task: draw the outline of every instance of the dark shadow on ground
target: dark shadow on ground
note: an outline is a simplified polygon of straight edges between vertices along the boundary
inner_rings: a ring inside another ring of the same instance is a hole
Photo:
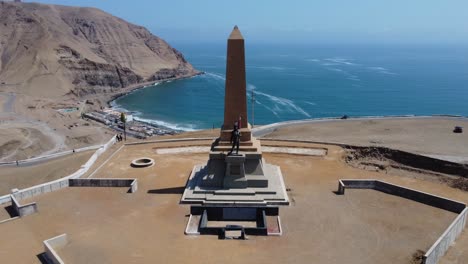
[[[49,264],[48,260],[47,262],[46,254],[45,253],[41,253],[35,256],[39,259],[39,260],[41,264]]]
[[[13,208],[13,206],[12,205],[8,206],[4,207],[4,208],[7,212],[11,218],[15,217],[19,216],[18,215]]]
[[[211,151],[214,151],[214,148],[219,144],[220,138],[216,138],[218,139],[215,139],[211,145]]]
[[[148,192],[146,193],[155,194],[183,194],[185,187],[169,187],[171,188],[166,188],[158,189],[148,190]]]

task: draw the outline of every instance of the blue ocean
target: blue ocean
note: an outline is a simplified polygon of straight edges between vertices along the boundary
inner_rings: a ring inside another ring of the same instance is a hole
[[[431,115],[435,114],[468,115],[468,47],[438,46],[358,45],[284,45],[246,44],[246,62],[249,118],[249,122],[258,125],[290,120],[330,117],[339,117],[345,115],[350,117],[396,115]],[[174,129],[192,130],[221,127],[223,119],[224,90],[226,53],[226,42],[215,44],[190,44],[175,45],[193,66],[206,74],[191,78],[158,84],[137,90],[114,101],[111,105],[133,112],[138,119]]]

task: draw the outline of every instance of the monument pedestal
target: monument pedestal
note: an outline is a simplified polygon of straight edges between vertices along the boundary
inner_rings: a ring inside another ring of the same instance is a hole
[[[251,126],[249,123],[248,127],[239,129],[239,130],[241,134],[240,141],[243,142],[251,142],[252,137],[251,132]],[[230,142],[231,138],[232,129],[228,129],[224,130],[221,130],[220,137],[220,141],[225,142]]]
[[[223,187],[228,189],[235,188],[247,188],[248,184],[247,179],[245,175],[245,154],[236,155],[226,156],[225,160],[226,166],[225,175],[223,183]]]
[[[210,158],[207,164],[195,166],[187,182],[186,188],[180,202],[186,204],[219,205],[231,206],[236,205],[260,206],[271,205],[288,205],[289,201],[280,168],[265,162],[260,151],[250,152],[242,152],[238,155],[226,155],[227,152],[217,151],[212,151],[209,156]]]

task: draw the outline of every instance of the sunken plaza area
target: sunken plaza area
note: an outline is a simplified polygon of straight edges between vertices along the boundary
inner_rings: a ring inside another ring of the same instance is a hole
[[[348,189],[344,195],[336,195],[338,179],[375,179],[419,190],[464,202],[468,202],[468,193],[441,184],[412,177],[401,177],[383,172],[364,170],[351,167],[344,162],[345,150],[338,146],[268,140],[261,140],[265,159],[270,163],[281,167],[290,202],[289,206],[281,206],[281,217],[282,236],[250,236],[245,240],[220,240],[214,235],[189,236],[184,234],[190,212],[190,205],[180,205],[180,199],[191,171],[195,165],[206,163],[212,139],[195,139],[187,141],[148,143],[135,145],[116,143],[83,178],[133,178],[138,180],[138,190],[134,193],[128,193],[128,187],[116,188],[94,187],[70,187],[33,197],[21,203],[36,202],[39,209],[37,213],[0,224],[0,258],[2,263],[41,263],[44,252],[43,240],[67,233],[68,243],[56,251],[65,263],[298,263],[411,263],[413,256],[418,250],[426,252],[458,214],[400,197],[372,190]],[[460,248],[467,244],[465,231],[439,263],[458,263],[468,253]],[[133,160],[141,157],[150,157],[156,164],[145,168],[135,168],[130,165]],[[2,210],[1,217],[6,218],[7,208]]]

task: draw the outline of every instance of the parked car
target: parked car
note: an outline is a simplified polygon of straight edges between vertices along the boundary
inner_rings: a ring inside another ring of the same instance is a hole
[[[455,126],[454,130],[452,131],[455,133],[463,133],[463,128],[460,126]]]

